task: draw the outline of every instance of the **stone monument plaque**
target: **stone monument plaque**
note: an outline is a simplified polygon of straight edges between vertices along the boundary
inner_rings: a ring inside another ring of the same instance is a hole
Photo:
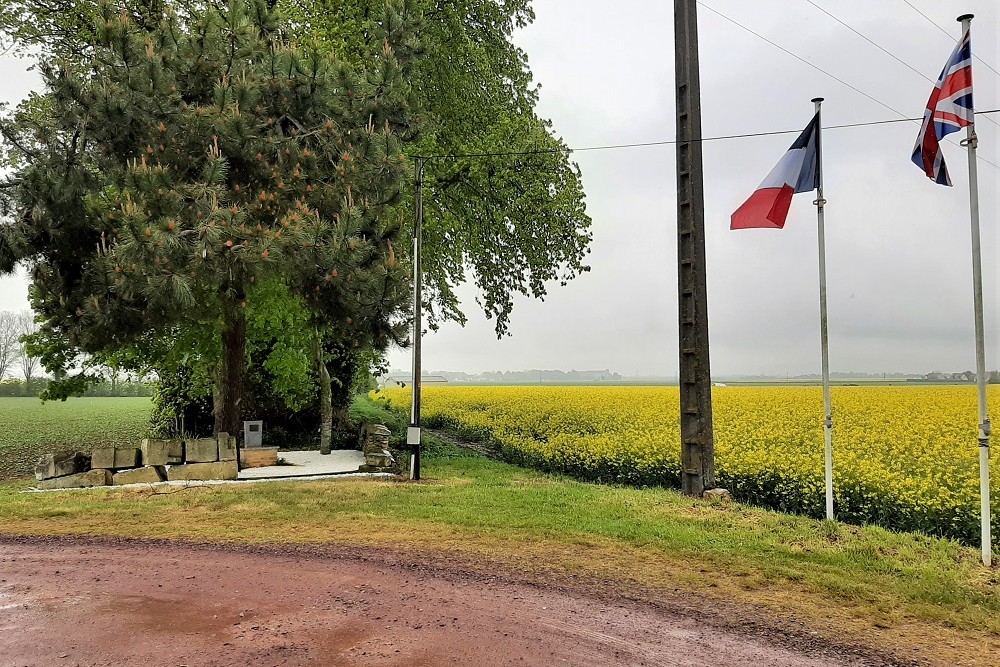
[[[256,448],[262,446],[262,425],[263,423],[260,419],[255,421],[243,421],[244,437],[244,447],[249,448]]]

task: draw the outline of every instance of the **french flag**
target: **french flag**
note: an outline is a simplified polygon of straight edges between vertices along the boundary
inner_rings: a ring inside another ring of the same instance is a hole
[[[783,229],[793,194],[815,190],[819,185],[818,146],[819,138],[819,114],[818,112],[785,154],[747,201],[731,216],[731,229],[764,228]]]

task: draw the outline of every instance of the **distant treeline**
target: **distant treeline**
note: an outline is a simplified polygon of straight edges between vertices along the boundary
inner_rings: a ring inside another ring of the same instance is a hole
[[[152,397],[155,383],[149,382],[127,381],[118,381],[114,383],[109,381],[96,384],[87,389],[83,396],[96,397]],[[29,381],[9,379],[0,380],[0,397],[35,397],[46,387],[48,380],[44,378],[33,378]]]

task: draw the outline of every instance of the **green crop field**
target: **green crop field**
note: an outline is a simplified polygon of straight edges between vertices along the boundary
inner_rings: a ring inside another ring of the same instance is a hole
[[[62,402],[42,402],[36,398],[0,398],[0,424],[4,424],[0,436],[0,479],[20,476],[30,473],[36,460],[44,453],[78,449],[85,451],[103,445],[136,444],[147,434],[151,405],[150,398],[77,398]]]

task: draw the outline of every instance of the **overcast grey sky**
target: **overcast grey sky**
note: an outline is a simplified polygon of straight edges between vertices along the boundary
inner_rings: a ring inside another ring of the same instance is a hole
[[[909,160],[919,124],[897,124],[826,131],[824,141],[831,364],[833,371],[897,371],[966,370],[974,368],[968,177],[964,150],[949,142],[944,149],[955,187],[933,185]],[[474,303],[474,289],[461,290],[470,323],[464,328],[451,324],[425,339],[424,368],[462,371],[609,368],[624,374],[675,374],[677,360],[674,148],[665,146],[577,153],[593,222],[592,271],[562,288],[554,286],[545,302],[519,300],[514,311],[510,337],[498,341]],[[811,97],[824,96],[824,125],[921,116],[933,84],[851,32],[805,0],[706,0],[706,4],[884,103],[874,102],[702,7],[699,11],[704,136],[801,129],[812,115]],[[729,231],[729,218],[794,140],[794,134],[712,142],[704,145],[709,306],[713,374],[795,374],[819,371],[818,284],[815,211],[810,193],[795,196],[785,229]],[[535,0],[536,23],[516,35],[542,88],[540,110],[570,146],[577,147],[673,139],[673,3],[647,0]],[[1000,71],[996,0],[910,1],[950,33],[946,35],[901,0],[812,1],[934,80],[960,35],[956,15],[973,12],[973,54]],[[988,367],[1000,365],[998,194],[1000,168],[980,161],[980,176]],[[38,83],[22,63],[0,59],[1,100],[17,101]],[[977,61],[974,66],[976,109],[1000,109],[1000,76]],[[1000,165],[1000,126],[979,117],[980,156]],[[24,278],[0,278],[0,310],[27,307]],[[409,351],[394,350],[389,357],[394,368],[409,366]]]

